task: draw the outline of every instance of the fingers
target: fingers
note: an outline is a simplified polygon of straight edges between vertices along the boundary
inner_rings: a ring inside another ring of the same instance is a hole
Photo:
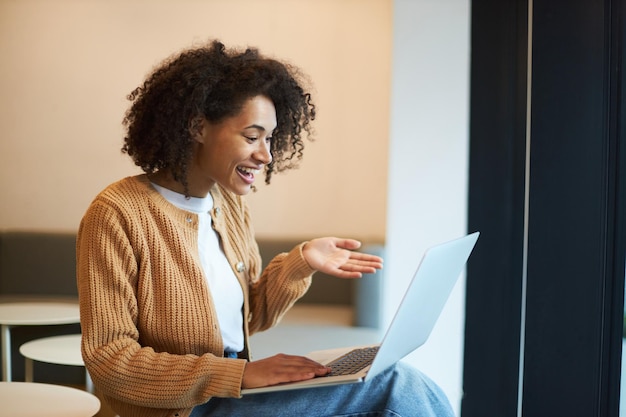
[[[359,241],[351,239],[337,239],[336,246],[339,248],[346,249],[350,251],[350,260],[356,260],[375,264],[379,264],[382,266],[383,259],[381,257],[365,253],[359,252],[353,252],[351,251],[361,247],[361,243]]]
[[[356,264],[354,265],[359,265],[378,268],[378,269],[382,268],[383,260],[382,258],[377,256],[363,253],[355,252],[350,252],[349,262]]]
[[[350,252],[351,254],[351,258],[356,260],[371,261],[375,261],[382,262],[382,258],[378,256],[369,254],[368,253],[358,252]]]
[[[305,357],[280,354],[272,357],[257,361],[247,363],[244,372],[242,384],[242,388],[253,388],[309,379],[319,376],[323,376],[330,372],[329,368]]]
[[[361,247],[361,242],[357,240],[353,239],[349,239],[335,238],[335,245],[339,248],[347,249],[349,250],[353,250],[357,249]]]
[[[360,278],[365,273],[373,273],[378,269],[382,268],[383,261],[380,257],[364,253],[352,251],[362,246],[359,241],[352,239],[343,239],[330,237],[314,239],[306,243],[302,250],[303,256],[311,268],[341,278]]]
[[[383,259],[377,256],[366,254],[352,252],[347,262],[343,265],[342,269],[349,271],[356,271],[366,273],[374,273],[376,269],[382,269],[383,265]]]

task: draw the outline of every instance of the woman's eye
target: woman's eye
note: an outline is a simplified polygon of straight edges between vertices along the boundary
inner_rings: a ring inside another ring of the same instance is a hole
[[[273,137],[266,137],[266,142],[271,142],[273,139]]]
[[[247,136],[244,135],[245,138],[250,141],[256,141],[258,138],[257,137]]]

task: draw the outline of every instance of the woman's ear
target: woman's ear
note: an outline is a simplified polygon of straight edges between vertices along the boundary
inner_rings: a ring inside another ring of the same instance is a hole
[[[191,137],[194,140],[200,143],[204,142],[203,130],[205,125],[206,119],[201,116],[196,116],[190,120],[189,125],[189,133]]]

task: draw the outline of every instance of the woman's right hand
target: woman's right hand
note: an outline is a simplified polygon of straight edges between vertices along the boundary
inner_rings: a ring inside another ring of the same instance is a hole
[[[311,379],[317,376],[324,376],[330,372],[330,368],[316,362],[306,357],[282,354],[279,354],[274,356],[256,361],[248,362],[245,366],[242,383],[242,388],[254,388]]]

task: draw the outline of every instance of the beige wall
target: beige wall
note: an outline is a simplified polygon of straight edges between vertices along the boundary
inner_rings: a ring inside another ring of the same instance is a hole
[[[309,144],[300,170],[277,176],[270,187],[259,186],[259,191],[250,197],[258,235],[310,237],[328,234],[380,239],[385,237],[392,19],[392,0],[159,0],[133,1],[79,0],[0,0],[0,185],[0,229],[75,230],[86,207],[97,192],[111,182],[138,171],[120,150],[123,133],[121,121],[127,106],[125,96],[140,83],[151,67],[173,52],[209,38],[219,38],[229,45],[250,45],[300,66],[313,79],[319,112],[316,141]]]
[[[82,214],[95,194],[112,181],[138,171],[120,151],[122,136],[121,121],[127,106],[125,97],[156,62],[180,48],[214,36],[229,44],[250,44],[302,67],[314,80],[319,114],[316,142],[309,144],[301,169],[275,177],[273,184],[250,196],[258,236],[310,237],[329,234],[386,240],[384,299],[385,317],[392,315],[415,265],[408,260],[415,259],[430,245],[461,235],[466,229],[468,114],[469,0],[8,0],[0,1],[0,228],[75,230]],[[458,414],[462,395],[462,361],[465,281],[461,279],[428,343],[408,359],[441,384]]]

